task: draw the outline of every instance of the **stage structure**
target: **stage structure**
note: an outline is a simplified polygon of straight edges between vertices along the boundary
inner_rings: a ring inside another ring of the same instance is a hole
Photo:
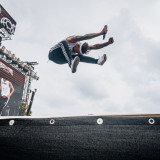
[[[34,65],[36,65],[39,63],[35,62],[26,62],[20,61],[20,58],[16,58],[15,55],[5,48],[5,46],[4,46],[0,47],[0,104],[1,106],[4,99],[4,97],[1,92],[2,92],[2,84],[5,80],[13,86],[14,93],[12,95],[8,100],[8,101],[7,105],[3,108],[2,116],[18,116],[23,114],[24,115],[29,115],[33,101],[34,96],[36,90],[34,91],[31,90],[31,83],[33,79],[38,80],[39,78],[35,72],[34,71]],[[7,40],[11,40],[11,36],[14,35],[16,27],[16,22],[10,15],[2,6],[0,3],[0,46],[1,46],[1,42]],[[23,112],[22,110],[20,115],[20,110],[22,107],[22,105],[26,113],[21,113]],[[13,90],[12,89],[8,87],[11,92]],[[2,105],[1,108],[3,107]]]
[[[31,90],[31,86],[32,80],[37,80],[40,78],[36,75],[38,74],[34,72],[34,65],[36,65],[39,63],[35,62],[26,62],[20,61],[20,59],[15,57],[15,54],[12,54],[10,50],[9,52],[4,46],[0,48],[0,81],[2,81],[2,79],[6,79],[7,81],[11,82],[15,91],[14,92],[12,96],[11,96],[8,104],[3,111],[2,115],[7,116],[18,116],[19,114],[19,107],[22,105],[29,106],[29,108],[25,108],[30,110],[31,108],[31,103],[32,105],[31,99],[33,102],[33,98],[32,96],[34,91]],[[27,114],[27,109],[26,112]]]

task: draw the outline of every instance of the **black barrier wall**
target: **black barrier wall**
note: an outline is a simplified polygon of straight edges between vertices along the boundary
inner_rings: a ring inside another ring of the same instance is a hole
[[[147,117],[107,117],[103,116],[83,117],[74,117],[62,118],[64,117],[56,118],[55,117],[49,118],[14,118],[0,119],[0,155],[6,159],[19,160],[160,160],[160,115],[156,117],[152,115]]]

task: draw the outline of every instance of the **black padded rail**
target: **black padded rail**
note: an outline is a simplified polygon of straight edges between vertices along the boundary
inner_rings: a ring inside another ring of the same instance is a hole
[[[125,117],[89,116],[83,117],[49,118],[12,118],[0,119],[0,155],[5,157],[5,160],[9,159],[14,160],[63,160],[61,159],[68,160],[76,160],[80,159],[85,160],[93,160],[91,159],[100,160],[160,160],[160,117]]]

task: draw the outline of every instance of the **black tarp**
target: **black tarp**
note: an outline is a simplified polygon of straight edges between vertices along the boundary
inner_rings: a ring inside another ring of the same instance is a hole
[[[12,160],[63,160],[80,160],[78,159],[87,160],[93,160],[91,159],[100,160],[160,160],[160,117],[117,117],[97,116],[93,116],[89,117],[87,116],[85,117],[52,118],[14,118],[0,119],[0,153],[1,157],[5,156],[5,160],[11,159]],[[153,118],[153,124],[148,123],[150,118]],[[54,124],[50,124],[51,119],[53,119]],[[10,121],[15,123],[13,125],[9,125]],[[99,123],[103,123],[98,125],[97,120],[101,122]]]

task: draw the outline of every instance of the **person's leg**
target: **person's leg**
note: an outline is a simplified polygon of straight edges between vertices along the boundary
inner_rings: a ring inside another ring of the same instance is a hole
[[[78,54],[78,55],[72,55],[73,59],[75,56],[78,56],[80,58],[80,62],[88,63],[97,64],[98,63],[98,59],[97,59],[91,57]]]
[[[73,59],[71,54],[71,50],[70,52],[68,45],[66,41],[62,41],[61,43],[61,47],[64,55],[70,67],[71,67]]]
[[[10,110],[10,108],[8,104],[5,108],[5,116],[9,116]]]
[[[71,53],[68,46],[66,41],[63,41],[59,43],[52,48],[51,49],[49,53],[49,59],[56,63],[61,64],[68,63],[69,67],[71,67],[72,61],[73,60],[71,54]]]
[[[11,98],[5,98],[5,101],[3,109],[5,112],[4,111],[4,116],[9,116],[9,112],[10,108],[8,107],[8,103],[10,99]]]
[[[68,45],[66,41],[62,41],[52,48],[51,49],[49,53],[49,59],[58,64],[63,64],[68,63],[68,64],[71,69],[72,73],[75,73],[76,72],[79,61],[80,61],[78,57],[75,57],[73,61],[73,58],[69,49]]]
[[[89,63],[94,64],[103,65],[107,59],[107,58],[106,54],[105,54],[98,59],[93,58],[91,57],[78,54],[79,55],[74,55],[71,57],[75,58],[73,57],[78,56],[80,58],[80,62]]]
[[[2,112],[6,105],[8,104],[9,98],[1,98],[0,101],[0,115],[2,115]]]
[[[49,60],[50,60],[57,64],[66,64],[67,62],[62,52],[62,50],[59,46],[59,48],[57,48],[53,50],[50,52],[49,53]]]
[[[1,116],[3,108],[3,102],[1,101],[3,101],[1,96],[0,101],[0,116]]]

